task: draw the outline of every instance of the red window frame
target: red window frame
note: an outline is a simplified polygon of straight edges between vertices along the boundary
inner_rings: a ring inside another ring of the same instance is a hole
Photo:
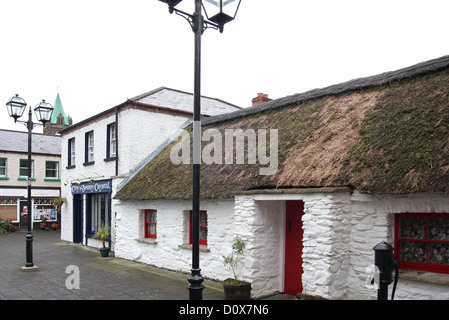
[[[144,224],[144,228],[145,238],[149,238],[156,239],[157,237],[157,211],[155,210],[145,210]],[[151,233],[150,230],[150,226],[153,226],[154,224],[154,233]],[[148,215],[154,215],[154,218],[152,219],[148,219]]]
[[[208,226],[207,225],[207,211],[200,210],[200,239],[199,244],[202,245],[207,245]],[[193,225],[193,212],[194,211],[190,210],[190,214],[189,221],[190,219],[189,236],[189,244],[192,244],[193,241],[192,238],[193,231],[192,233]],[[203,221],[206,221],[206,225],[204,225]]]
[[[432,272],[449,274],[449,264],[437,264],[429,262],[430,245],[437,243],[444,244],[449,246],[449,240],[439,240],[429,239],[429,220],[433,218],[440,218],[449,219],[449,213],[402,213],[395,215],[395,248],[394,253],[396,258],[400,263],[399,267],[402,269],[407,269]],[[401,229],[401,218],[425,218],[425,234],[422,239],[401,237],[400,231]],[[425,246],[425,258],[426,262],[421,262],[401,260],[401,243],[405,243],[403,242],[414,243],[418,246]]]

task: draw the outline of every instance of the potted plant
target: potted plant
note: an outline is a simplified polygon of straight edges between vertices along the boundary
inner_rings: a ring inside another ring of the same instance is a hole
[[[40,216],[42,222],[40,224],[40,229],[43,230],[48,230],[46,224],[47,219],[48,221],[48,216],[45,214]]]
[[[100,252],[102,257],[108,257],[110,249],[111,248],[106,247],[105,244],[106,237],[110,235],[110,228],[108,224],[109,223],[104,223],[99,229],[96,233],[92,238],[94,239],[98,239],[102,240],[102,243],[103,247],[99,249]]]
[[[223,286],[226,299],[231,300],[249,300],[251,297],[251,283],[244,281],[238,279],[237,275],[238,271],[237,267],[240,257],[243,253],[245,246],[245,244],[241,238],[237,236],[234,241],[232,248],[232,253],[227,256],[223,256],[224,260],[224,265],[227,265],[232,272],[235,278],[228,278],[223,282]]]

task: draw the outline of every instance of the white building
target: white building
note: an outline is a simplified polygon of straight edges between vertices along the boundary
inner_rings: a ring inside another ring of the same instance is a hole
[[[278,130],[278,145],[267,153],[277,152],[277,171],[270,175],[260,175],[261,162],[240,164],[223,162],[201,165],[201,182],[200,266],[203,277],[224,280],[232,275],[223,264],[223,256],[230,252],[233,240],[238,235],[247,244],[241,266],[241,278],[252,283],[252,296],[259,297],[280,292],[316,295],[331,299],[376,299],[377,291],[371,283],[374,260],[373,247],[384,240],[394,246],[394,253],[401,265],[395,299],[449,299],[449,131],[449,56],[407,68],[271,101],[227,115],[213,117],[203,121],[203,129],[224,136],[227,129],[257,130],[262,128]],[[191,165],[172,163],[169,153],[178,142],[174,141],[153,158],[143,162],[140,170],[122,182],[117,190],[115,248],[116,256],[174,270],[189,272],[191,265],[190,235],[191,185]]]
[[[90,239],[101,224],[108,223],[112,228],[113,237],[109,241],[109,245],[114,251],[115,217],[117,213],[112,200],[118,183],[128,176],[161,145],[181,128],[191,122],[193,111],[193,94],[163,87],[128,100],[123,103],[59,131],[62,136],[62,159],[63,167],[61,171],[62,187],[62,196],[68,200],[62,208],[63,225],[61,235],[62,240],[71,241],[87,245],[98,246],[98,242]],[[201,97],[202,115],[206,117],[239,110],[239,107],[217,99]]]

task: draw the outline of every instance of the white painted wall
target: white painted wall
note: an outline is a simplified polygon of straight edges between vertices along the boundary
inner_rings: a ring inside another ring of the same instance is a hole
[[[115,212],[116,210],[115,256],[122,258],[172,270],[190,273],[192,257],[192,250],[182,245],[188,245],[189,231],[189,211],[192,205],[190,201],[116,201]],[[221,280],[232,277],[231,272],[224,267],[223,256],[227,256],[231,251],[234,231],[233,213],[234,201],[230,200],[222,201],[201,201],[201,210],[206,210],[208,215],[208,243],[206,251],[200,250],[200,265],[202,277]],[[145,209],[157,210],[157,240],[153,241],[137,240],[143,238],[143,214]]]
[[[443,194],[434,194],[392,195],[366,195],[354,192],[351,198],[351,247],[350,266],[346,297],[348,299],[377,299],[377,290],[367,289],[365,284],[367,276],[366,267],[374,263],[374,252],[372,248],[381,241],[386,241],[394,246],[394,214],[407,212],[426,213],[449,213],[449,198]],[[441,300],[449,299],[449,285],[438,284],[425,281],[408,280],[400,276],[395,295],[395,301],[404,299],[411,300]],[[426,272],[421,272],[431,278],[440,279],[449,284],[449,275]],[[391,297],[391,291],[393,287],[392,283],[389,287],[389,300]]]
[[[236,196],[235,207],[235,233],[249,242],[247,248],[249,250],[244,262],[244,273],[245,280],[252,282],[253,296],[257,297],[281,291],[283,287],[284,235],[281,229],[285,222],[285,200],[304,200],[303,230],[303,293],[322,296],[331,299],[377,299],[377,289],[369,283],[374,260],[373,246],[384,240],[394,245],[394,214],[406,212],[449,212],[449,200],[445,195],[423,194],[397,196],[391,195],[363,195],[357,192],[347,193],[318,193],[271,195],[252,195]],[[449,299],[449,275],[430,273],[420,273],[430,277],[433,282],[412,280],[401,276],[396,290],[395,299]],[[389,285],[390,297],[393,285]]]
[[[66,197],[67,202],[62,208],[61,239],[67,241],[73,241],[73,200],[70,182],[77,179],[87,181],[89,177],[93,177],[97,180],[114,179],[112,198],[115,194],[117,184],[138,165],[174,132],[187,121],[187,117],[183,117],[151,112],[130,108],[119,112],[118,129],[118,143],[119,165],[118,177],[116,177],[116,161],[105,161],[107,144],[107,126],[116,121],[115,114],[92,122],[62,136],[61,187],[61,196]],[[94,130],[94,165],[84,166],[85,154],[85,133]],[[67,169],[68,158],[68,140],[74,138],[76,151],[75,168]],[[111,211],[112,228],[114,228],[114,211]],[[89,245],[94,245],[95,241],[89,239]],[[68,186],[63,185],[65,181],[69,182]],[[84,207],[84,216],[86,211]]]

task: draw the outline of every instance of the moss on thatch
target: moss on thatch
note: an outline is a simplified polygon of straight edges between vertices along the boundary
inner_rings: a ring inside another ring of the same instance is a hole
[[[429,70],[427,63],[424,73],[421,64],[413,73],[413,68],[407,68],[407,77],[401,71],[396,79],[387,73],[388,83],[378,76],[373,77],[375,85],[365,79],[358,81],[364,85],[334,86],[340,90],[323,89],[321,95],[316,91],[302,95],[295,99],[289,97],[268,103],[269,107],[263,106],[256,110],[245,110],[236,114],[207,119],[202,129],[215,128],[224,134],[224,129],[277,129],[279,138],[278,158],[279,166],[276,174],[264,176],[259,174],[260,164],[217,164],[201,165],[201,198],[230,198],[236,193],[254,189],[326,187],[351,186],[362,192],[375,193],[443,192],[449,191],[449,61],[444,57],[443,66]],[[188,199],[192,197],[192,165],[174,165],[170,159],[171,144],[164,150],[121,189],[115,197],[122,199]]]
[[[367,113],[359,131],[360,138],[353,144],[349,155],[340,171],[339,183],[351,183],[363,192],[382,193],[398,193],[436,191],[447,191],[449,183],[449,161],[448,157],[449,143],[449,75],[447,70],[434,74],[430,74],[423,77],[412,79],[384,88],[377,102]]]

